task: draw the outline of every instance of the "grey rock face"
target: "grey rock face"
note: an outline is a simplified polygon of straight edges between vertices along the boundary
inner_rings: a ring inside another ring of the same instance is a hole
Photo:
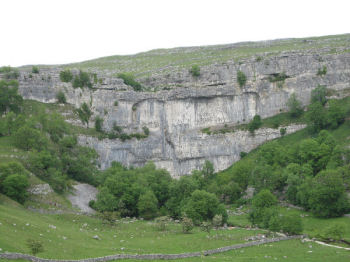
[[[191,76],[187,69],[180,72],[174,72],[167,75],[138,80],[149,87],[162,86],[171,89],[154,92],[134,92],[119,79],[105,77],[102,83],[94,85],[94,90],[73,89],[70,83],[62,83],[59,79],[60,68],[41,70],[39,74],[29,78],[29,72],[21,71],[19,90],[23,97],[47,103],[55,102],[57,91],[62,90],[66,95],[68,103],[78,106],[85,101],[91,106],[95,116],[104,117],[104,130],[111,130],[114,123],[123,128],[125,132],[142,132],[142,127],[147,126],[150,131],[150,136],[142,141],[134,139],[125,141],[107,139],[100,141],[94,138],[79,136],[80,143],[94,147],[100,155],[101,168],[107,168],[113,160],[128,166],[142,165],[149,160],[154,161],[158,167],[166,168],[174,176],[186,174],[192,170],[201,167],[202,163],[207,159],[213,162],[216,170],[223,170],[239,159],[239,153],[243,151],[247,152],[266,141],[280,136],[278,129],[259,129],[253,137],[248,132],[240,131],[233,133],[210,135],[202,134],[200,130],[206,127],[247,123],[257,114],[264,118],[287,110],[286,102],[293,92],[306,106],[310,99],[311,90],[320,84],[346,95],[350,88],[350,54],[345,52],[341,54],[317,54],[293,52],[285,52],[277,56],[266,56],[261,62],[254,59],[248,59],[239,63],[231,62],[210,65],[201,68],[201,75],[197,78]],[[241,88],[237,83],[237,70],[243,71],[247,78],[247,83]],[[271,83],[268,79],[282,73],[287,77],[284,81]],[[327,75],[317,77],[317,70],[323,66],[327,66]],[[287,134],[299,130],[302,126],[287,126]]]

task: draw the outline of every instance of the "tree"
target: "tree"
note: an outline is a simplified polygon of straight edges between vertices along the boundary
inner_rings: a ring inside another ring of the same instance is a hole
[[[326,87],[322,85],[318,85],[318,87],[311,91],[311,103],[320,102],[322,106],[326,104],[327,100],[326,96],[327,92]]]
[[[89,126],[89,120],[93,114],[88,105],[84,102],[81,106],[80,108],[76,109],[76,113],[77,113],[79,118],[84,125],[85,123],[88,128]]]
[[[192,219],[185,216],[185,217],[182,218],[182,227],[183,233],[189,233],[194,227],[194,225]]]
[[[342,215],[346,213],[349,208],[349,204],[347,198],[345,194],[345,188],[342,180],[338,172],[333,170],[326,170],[321,172],[315,177],[313,181],[311,190],[308,201],[309,207],[312,213],[320,217],[337,217]]]
[[[31,253],[35,256],[35,255],[44,251],[43,245],[41,241],[31,239],[27,239],[27,245],[30,250]]]
[[[89,74],[87,72],[83,72],[81,69],[79,72],[79,75],[76,75],[73,80],[73,82],[72,84],[74,88],[78,88],[78,87],[82,88],[85,87],[92,88],[92,83],[91,83]]]
[[[194,77],[199,77],[200,75],[200,67],[197,65],[193,65],[190,70],[191,75]]]
[[[248,130],[253,134],[256,129],[260,128],[261,124],[262,126],[261,117],[259,115],[255,115],[253,119],[248,125]]]
[[[206,160],[205,161],[205,162],[203,166],[202,171],[204,179],[208,180],[213,178],[214,172],[214,166],[210,161]]]
[[[17,147],[27,151],[33,149],[41,150],[46,147],[47,143],[47,139],[37,130],[28,126],[29,125],[22,126],[14,135],[15,140],[15,144]]]
[[[297,99],[295,93],[293,93],[288,100],[287,105],[289,109],[289,113],[291,117],[296,118],[300,116],[303,112],[303,109],[300,101],[298,100]]]
[[[2,190],[5,195],[19,202],[19,203],[23,203],[26,199],[27,195],[27,191],[26,190],[29,186],[29,184],[27,176],[20,174],[11,174],[5,178],[2,184]]]
[[[299,215],[285,215],[284,216],[280,216],[280,226],[282,231],[288,234],[293,235],[302,233],[303,229],[302,221]]]
[[[319,101],[317,101],[312,104],[309,107],[306,117],[308,121],[311,131],[315,133],[319,132],[319,131],[327,126],[328,121],[327,117],[327,113],[325,109]]]
[[[239,71],[241,70],[237,71],[237,81],[240,87],[243,87],[246,83],[247,79],[245,74],[241,71]]]
[[[192,193],[192,194],[185,207],[184,208],[185,215],[192,219],[194,223],[198,225],[202,222],[208,220],[212,220],[215,215],[220,213],[218,212],[219,202],[217,198],[214,194],[201,190],[197,190]]]
[[[37,66],[33,66],[32,69],[32,73],[34,74],[38,74],[39,72],[39,68]]]
[[[138,210],[140,216],[147,220],[152,219],[157,216],[158,210],[158,203],[157,199],[152,191],[149,190],[140,196],[137,206]]]
[[[102,132],[103,122],[103,118],[102,118],[99,116],[98,115],[95,119],[95,128],[97,132]]]
[[[65,104],[67,102],[66,99],[65,95],[63,91],[59,91],[56,95],[57,102],[63,104]]]
[[[117,201],[114,195],[110,193],[110,192],[107,187],[102,187],[97,195],[97,199],[94,206],[95,206],[96,209],[102,212],[109,211],[113,211],[117,209]]]
[[[23,102],[23,98],[18,93],[18,82],[15,80],[8,81],[0,80],[0,116],[4,113],[8,111],[12,111],[19,114],[21,106]]]
[[[266,190],[262,190],[253,198],[252,202],[252,206],[256,208],[268,208],[273,206],[277,204],[277,199],[269,190],[265,189]]]
[[[64,70],[60,72],[59,77],[60,75],[60,80],[63,82],[68,82],[72,81],[73,77],[73,76],[72,72],[68,69],[66,70]]]
[[[329,102],[328,115],[328,119],[330,127],[333,129],[337,128],[338,126],[344,122],[346,114],[345,110],[342,108],[338,100],[330,100]]]

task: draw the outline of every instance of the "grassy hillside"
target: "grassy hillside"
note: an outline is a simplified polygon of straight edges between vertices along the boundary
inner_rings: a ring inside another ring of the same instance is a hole
[[[180,70],[184,68],[187,69],[196,64],[202,66],[230,61],[239,61],[242,59],[253,57],[260,59],[266,56],[278,55],[281,51],[316,51],[326,53],[349,52],[349,34],[340,35],[293,39],[285,39],[269,41],[255,42],[248,42],[233,44],[195,47],[188,47],[168,49],[158,49],[133,55],[117,56],[104,57],[79,63],[65,65],[66,68],[77,68],[85,70],[102,70],[115,75],[121,72],[129,72],[134,73],[137,77],[146,76],[150,76],[154,74],[166,74],[166,73]],[[328,49],[324,51],[319,50],[324,48]]]

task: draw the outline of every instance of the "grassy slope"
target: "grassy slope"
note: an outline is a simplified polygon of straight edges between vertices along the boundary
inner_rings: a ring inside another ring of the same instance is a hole
[[[324,48],[330,48],[325,53],[349,52],[349,33],[343,35],[339,35],[294,39],[285,39],[272,41],[252,42],[241,43],[225,45],[220,45],[196,47],[190,47],[167,49],[159,49],[133,55],[104,57],[79,63],[64,65],[67,68],[77,68],[85,70],[103,70],[116,74],[119,72],[133,72],[137,77],[146,76],[150,76],[154,74],[165,74],[185,68],[189,68],[195,64],[202,66],[218,63],[222,63],[233,60],[236,61],[250,57],[267,56],[276,55],[283,51],[307,51],[318,50]]]
[[[5,251],[13,251],[28,253],[28,250],[25,244],[27,238],[42,240],[46,251],[39,255],[46,258],[74,259],[100,256],[118,253],[177,253],[189,251],[195,251],[214,248],[244,242],[244,237],[255,235],[263,231],[251,231],[240,229],[212,231],[210,240],[205,233],[196,228],[192,234],[182,234],[180,224],[172,223],[169,227],[168,231],[164,232],[157,231],[152,223],[142,221],[130,222],[130,220],[124,220],[115,227],[102,224],[100,220],[90,217],[79,215],[43,215],[38,213],[30,212],[7,200],[3,195],[0,199],[0,238],[0,247]],[[96,240],[91,237],[98,235],[102,240]],[[48,226],[53,225],[57,227],[55,230]],[[82,226],[87,223],[86,227]]]

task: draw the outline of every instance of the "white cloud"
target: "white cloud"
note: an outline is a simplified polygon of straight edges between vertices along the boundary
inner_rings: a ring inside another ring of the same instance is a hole
[[[180,46],[205,45],[230,43],[242,41],[251,41],[291,37],[299,37],[347,33],[349,22],[348,13],[350,5],[347,0],[320,1],[308,0],[264,0],[241,0],[235,1],[217,0],[213,1],[195,0],[143,0],[138,1],[134,0],[98,0],[94,1],[86,0],[34,0],[30,1],[22,0],[2,0],[0,4],[1,12],[0,20],[1,28],[0,55],[0,65],[49,64],[67,63],[85,60],[108,55],[131,54],[157,48],[166,48]]]

